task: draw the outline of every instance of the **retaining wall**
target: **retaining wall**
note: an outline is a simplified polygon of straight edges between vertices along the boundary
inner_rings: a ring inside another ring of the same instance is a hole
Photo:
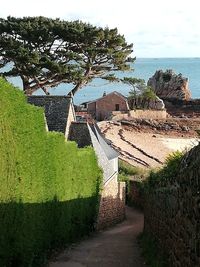
[[[194,148],[186,155],[182,161],[179,172],[177,177],[172,177],[166,181],[164,181],[155,184],[155,187],[148,191],[145,196],[145,206],[144,210],[145,218],[145,226],[144,228],[145,232],[153,234],[159,242],[159,246],[168,256],[170,267],[200,267],[200,144],[198,146]]]
[[[167,118],[167,114],[166,110],[131,110],[127,112],[129,113],[119,112],[112,112],[112,116],[113,114],[112,120],[116,120],[131,119],[131,118],[138,119],[165,119]]]
[[[125,216],[125,182],[118,182],[117,178],[117,174],[112,180],[108,181],[104,186],[102,191],[100,203],[99,212],[96,229],[99,230],[106,228],[124,220]]]

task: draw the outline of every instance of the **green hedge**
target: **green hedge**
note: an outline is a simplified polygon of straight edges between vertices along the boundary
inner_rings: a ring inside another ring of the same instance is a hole
[[[84,235],[89,233],[93,228],[98,209],[99,190],[102,179],[102,174],[98,166],[94,152],[92,148],[78,149],[75,143],[71,142],[65,142],[64,135],[55,132],[47,133],[45,129],[44,117],[42,108],[35,107],[26,103],[26,99],[22,92],[0,78],[0,196],[0,267],[6,267],[11,266],[19,267],[40,266],[44,264],[48,252],[54,249],[65,245],[75,241]]]

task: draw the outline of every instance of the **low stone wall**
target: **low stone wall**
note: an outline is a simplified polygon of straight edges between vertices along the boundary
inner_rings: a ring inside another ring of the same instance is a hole
[[[177,177],[172,177],[166,181],[162,181],[151,188],[145,196],[145,206],[144,210],[145,218],[145,226],[144,228],[145,232],[153,234],[159,242],[159,246],[168,256],[170,267],[200,267],[200,144],[198,146],[192,149],[184,158],[181,164],[179,173]]]
[[[132,180],[129,181],[129,186],[127,198],[128,198],[128,203],[129,205],[133,205],[139,208],[143,209],[144,205],[144,195],[142,194],[143,192],[141,190],[141,182]]]
[[[166,110],[133,110],[129,111],[129,116],[133,118],[140,119],[147,119],[145,118],[152,119],[166,119],[167,115],[167,114]]]
[[[129,113],[119,112],[112,112],[112,120],[116,120],[131,119],[131,118],[138,119],[165,119],[167,118],[167,114],[166,110],[141,110],[137,109],[139,110],[131,110],[127,112]]]
[[[106,228],[124,220],[125,216],[125,182],[118,182],[117,179],[117,174],[114,178],[106,183],[102,191],[100,202],[99,212],[96,229],[99,230]]]

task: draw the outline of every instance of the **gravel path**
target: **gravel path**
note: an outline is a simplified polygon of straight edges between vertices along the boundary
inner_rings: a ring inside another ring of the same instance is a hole
[[[100,232],[94,235],[87,240],[82,241],[81,243],[74,247],[65,251],[57,257],[54,261],[50,262],[49,267],[142,267],[146,266],[143,259],[141,258],[140,253],[139,247],[137,241],[137,236],[142,232],[143,228],[143,214],[137,210],[133,208],[127,207],[126,213],[127,219],[123,222],[114,227],[108,229],[108,230]]]

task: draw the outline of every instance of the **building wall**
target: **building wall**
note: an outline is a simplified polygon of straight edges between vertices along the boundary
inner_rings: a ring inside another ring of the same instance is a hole
[[[99,230],[106,228],[122,221],[125,217],[125,182],[118,182],[117,177],[117,173],[112,179],[105,184],[101,194],[99,212],[96,229]]]
[[[72,122],[70,126],[69,131],[68,140],[71,141],[75,141],[80,149],[86,146],[90,146],[92,145],[92,141],[91,140],[88,126],[86,122]]]
[[[71,104],[71,98],[66,96],[28,96],[27,99],[28,103],[33,104],[36,106],[43,107],[45,112],[45,115],[49,131],[56,131],[61,132],[65,135],[66,128],[69,109],[69,107]]]
[[[91,115],[94,119],[96,116],[96,102],[90,102],[92,103],[88,103],[88,113],[91,114]]]
[[[96,113],[95,114],[95,116],[97,120],[103,120],[109,118],[112,112],[116,110],[116,104],[120,105],[119,106],[119,111],[127,111],[129,110],[127,102],[123,97],[118,95],[114,93],[110,94],[109,94],[104,97],[103,97],[95,102],[90,103],[88,105],[88,112],[92,114]],[[95,108],[95,104],[96,102],[96,112],[94,112]]]
[[[66,127],[65,134],[66,139],[68,139],[69,131],[71,124],[71,123],[76,121],[76,118],[74,109],[72,101],[71,102],[69,107],[69,111],[68,114]]]

